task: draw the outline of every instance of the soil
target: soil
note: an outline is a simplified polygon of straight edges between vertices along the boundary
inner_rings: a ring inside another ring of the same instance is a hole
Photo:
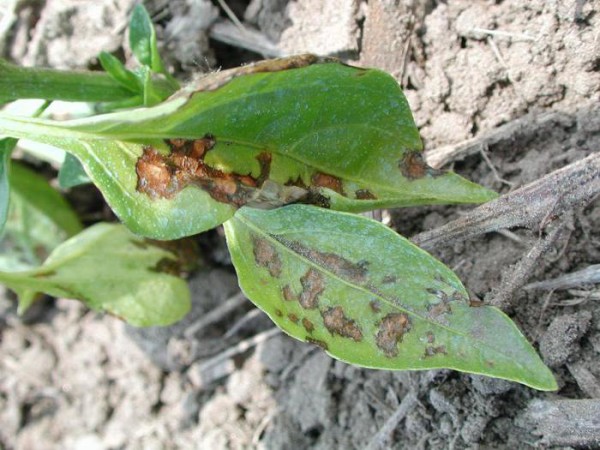
[[[198,237],[208,264],[189,279],[195,308],[185,320],[169,328],[134,330],[113,317],[95,314],[74,301],[47,299],[24,317],[17,317],[14,296],[5,292],[0,303],[0,449],[145,449],[162,448],[245,449],[419,448],[423,449],[470,448],[600,448],[598,416],[600,397],[600,297],[597,284],[561,290],[516,289],[504,308],[552,369],[561,388],[555,393],[542,393],[514,383],[451,371],[397,372],[360,369],[332,359],[318,349],[278,333],[267,318],[241,298],[220,230]],[[451,168],[466,177],[505,194],[599,150],[600,143],[600,1],[488,0],[332,0],[225,0],[239,18],[262,33],[283,55],[309,51],[340,57],[350,63],[379,67],[393,74],[404,88],[427,149],[456,144],[523,117],[528,118],[518,132],[452,164]],[[64,68],[96,68],[100,50],[127,56],[125,29],[133,0],[84,2],[73,0],[20,1],[8,1],[0,11],[0,53],[16,63]],[[262,58],[240,44],[223,43],[210,34],[213,23],[228,19],[218,2],[203,0],[145,1],[157,26],[157,34],[168,64],[182,80],[193,73]],[[431,249],[433,254],[454,269],[475,298],[492,300],[513,267],[545,237],[545,223],[535,227],[488,234]],[[557,219],[568,224],[526,276],[526,282],[550,279],[600,263],[600,203],[596,199]],[[433,207],[396,209],[384,215],[395,230],[409,237],[456,219],[473,207]],[[403,414],[387,435],[376,434],[398,410]],[[555,112],[555,120],[535,121],[536,116]],[[208,321],[210,313],[227,305],[228,311]],[[552,411],[560,405],[567,418]]]

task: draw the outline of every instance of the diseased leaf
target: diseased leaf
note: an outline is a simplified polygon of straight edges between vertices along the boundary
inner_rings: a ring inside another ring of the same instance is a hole
[[[296,57],[268,61],[208,75],[183,89],[162,104],[153,107],[64,122],[16,118],[0,114],[0,133],[71,148],[75,140],[106,142],[112,140],[150,143],[165,139],[193,147],[194,142],[209,137],[214,141],[210,152],[202,155],[202,165],[209,170],[216,169],[233,179],[235,186],[227,181],[231,193],[220,201],[236,207],[246,203],[257,206],[270,207],[297,200],[341,210],[362,211],[374,208],[426,204],[484,202],[497,195],[450,172],[443,173],[427,167],[421,157],[422,145],[406,100],[395,80],[385,72],[348,66],[332,60],[303,55]],[[196,184],[209,190],[215,185],[208,174]],[[108,157],[94,150],[96,163],[109,165]],[[77,154],[84,164],[89,164],[82,148]],[[268,174],[260,173],[268,158]],[[249,174],[253,177],[252,183],[242,177]],[[184,183],[177,188],[185,191],[188,184]],[[116,151],[111,154],[123,157],[123,152]],[[133,166],[121,166],[133,173]],[[178,192],[174,192],[169,199],[178,198]]]
[[[271,317],[274,322],[293,337],[319,345],[336,358],[359,366],[387,369],[423,369],[448,368],[516,381],[541,390],[557,389],[555,380],[531,346],[507,316],[491,306],[471,307],[467,292],[453,272],[431,256],[378,222],[359,216],[319,209],[304,205],[292,205],[268,211],[242,207],[225,226],[228,244],[241,286],[245,294]]]
[[[60,245],[39,268],[23,272],[0,272],[0,281],[17,292],[20,298],[19,312],[23,312],[30,306],[37,292],[43,292],[53,296],[79,299],[92,309],[109,312],[124,319],[135,326],[169,325],[183,317],[190,307],[190,295],[185,280],[164,272],[176,262],[173,254],[134,235],[121,225],[97,224]]]

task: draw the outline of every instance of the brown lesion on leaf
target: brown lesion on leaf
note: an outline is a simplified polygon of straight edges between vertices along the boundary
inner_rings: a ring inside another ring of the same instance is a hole
[[[388,357],[394,357],[398,355],[398,344],[402,341],[404,334],[410,331],[410,321],[408,315],[403,313],[390,313],[384,317],[378,325],[379,330],[376,336],[376,344],[384,353]]]
[[[313,332],[315,328],[313,322],[306,318],[303,318],[302,320],[302,324],[305,329],[308,333],[312,333]]]
[[[372,192],[367,189],[360,189],[356,191],[355,190],[355,195],[356,199],[363,200],[376,200],[377,198]]]
[[[288,319],[295,324],[297,324],[299,321],[299,319],[297,315],[293,313],[289,313],[288,315]]]
[[[319,347],[323,349],[324,350],[328,350],[328,346],[326,342],[321,340],[316,339],[309,336],[308,335],[305,339],[305,342],[310,343]]]
[[[318,298],[325,289],[325,281],[323,275],[311,267],[300,280],[302,286],[302,290],[299,296],[298,300],[301,306],[305,309],[314,309],[318,307]]]
[[[310,248],[297,241],[291,241],[274,235],[273,237],[290,249],[296,253],[308,259],[319,266],[333,273],[343,279],[359,284],[366,282],[368,270],[368,262],[363,260],[355,263],[341,256],[331,252],[321,252]]]
[[[362,340],[363,336],[361,331],[355,321],[345,316],[343,308],[340,306],[334,306],[336,307],[331,307],[321,312],[325,326],[332,335],[336,334],[351,339],[358,342]]]
[[[298,299],[293,293],[291,288],[289,285],[285,285],[282,289],[282,294],[285,301],[297,301]]]
[[[435,342],[435,336],[433,332],[432,331],[428,331],[425,338],[427,343],[432,344]]]
[[[382,283],[385,284],[392,284],[397,282],[398,280],[397,276],[395,275],[385,275],[382,279]]]
[[[187,90],[188,94],[196,92],[209,91],[213,91],[225,85],[237,77],[259,73],[276,72],[306,67],[315,64],[322,63],[339,62],[339,60],[329,57],[321,57],[311,54],[303,54],[294,56],[267,60],[219,72],[214,72],[200,78],[192,83]],[[186,95],[185,91],[179,95]]]
[[[426,176],[432,176],[434,177],[443,174],[443,171],[435,169],[427,165],[424,160],[422,152],[418,151],[407,151],[399,163],[399,169],[404,177],[410,180],[420,179]]]
[[[372,300],[369,302],[369,306],[372,312],[375,313],[379,313],[381,310],[381,306],[379,301],[377,300]]]
[[[271,276],[276,278],[280,277],[282,269],[282,263],[279,255],[273,245],[266,240],[253,235],[252,237],[253,252],[256,264],[261,267],[267,268]]]
[[[311,183],[313,187],[321,187],[330,189],[342,195],[344,195],[342,184],[342,180],[338,177],[320,172],[315,172],[311,179]]]
[[[279,309],[275,309],[274,312],[277,317],[283,317],[283,312]]]
[[[444,345],[441,345],[437,346],[428,346],[425,348],[424,355],[425,358],[432,357],[436,355],[441,354],[447,355],[448,354],[445,346]]]
[[[485,305],[486,304],[482,301],[478,299],[469,299],[469,306],[472,307],[481,307]]]
[[[452,309],[450,303],[441,301],[441,302],[434,304],[428,304],[426,307],[428,314],[429,318],[436,319],[445,314],[452,314]]]
[[[151,146],[144,146],[142,154],[136,164],[136,173],[138,177],[137,191],[146,194],[152,198],[172,198],[188,185],[194,185],[206,191],[214,200],[239,207],[253,200],[257,191],[269,177],[271,161],[271,154],[267,152],[260,153],[257,157],[261,173],[255,178],[249,174],[227,173],[208,165],[205,161],[205,155],[217,144],[214,136],[208,134],[203,138],[194,140],[178,139],[170,139],[166,141],[171,151],[168,155],[163,155]]]

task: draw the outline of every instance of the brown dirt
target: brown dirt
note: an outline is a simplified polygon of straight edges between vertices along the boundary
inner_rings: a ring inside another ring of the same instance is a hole
[[[541,393],[513,383],[449,371],[397,372],[360,369],[332,359],[319,349],[278,334],[263,335],[254,348],[220,360],[212,358],[273,325],[247,303],[233,303],[232,312],[198,329],[197,322],[236,293],[236,283],[218,232],[200,238],[215,265],[226,267],[202,271],[191,279],[195,309],[183,323],[164,329],[133,330],[112,317],[93,314],[74,302],[60,300],[39,306],[23,319],[16,316],[14,298],[5,294],[0,302],[0,449],[235,448],[298,449],[365,448],[410,391],[419,401],[403,417],[390,436],[392,448],[444,449],[449,448],[599,448],[599,428],[570,443],[553,436],[547,415],[541,427],[533,411],[554,400],[600,398],[600,312],[597,285],[562,291],[516,290],[506,310],[552,368],[561,387],[557,394]],[[466,177],[505,194],[600,149],[600,0],[562,2],[507,0],[393,1],[227,0],[232,9],[290,54],[309,50],[383,68],[396,76],[404,88],[428,150],[475,137],[529,113],[532,118],[510,138],[488,146],[484,151],[455,162],[452,168]],[[50,0],[43,2],[18,2],[14,13],[0,11],[0,52],[16,62],[56,67],[95,67],[100,49],[125,54],[123,34],[132,0],[88,2]],[[260,56],[215,41],[206,30],[220,12],[210,1],[145,2],[158,23],[158,35],[169,65],[183,78],[208,67],[230,67]],[[490,234],[433,249],[432,253],[456,271],[475,298],[488,298],[501,286],[508,269],[522,258],[546,231],[535,228]],[[597,200],[570,213],[567,228],[534,268],[531,280],[549,279],[600,262],[600,205]],[[458,218],[468,207],[422,207],[391,211],[392,227],[409,237]],[[538,124],[534,117],[554,110],[557,119]]]

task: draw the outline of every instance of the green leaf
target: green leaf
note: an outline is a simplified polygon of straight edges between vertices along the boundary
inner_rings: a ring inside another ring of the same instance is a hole
[[[92,309],[109,312],[124,319],[135,326],[169,325],[182,318],[190,308],[190,295],[185,280],[162,271],[173,264],[175,255],[132,234],[121,225],[97,224],[65,242],[54,251],[41,267],[29,271],[13,273],[0,272],[0,280],[20,296],[20,312],[24,312],[31,304],[36,293],[43,292],[53,296],[79,299]]]
[[[125,67],[121,61],[111,54],[106,52],[101,52],[99,56],[99,60],[104,70],[116,81],[126,88],[135,93],[142,93],[142,88],[138,79],[134,73],[125,68]]]
[[[83,166],[78,158],[69,153],[66,153],[65,158],[59,172],[58,177],[59,186],[64,189],[66,189],[83,184],[90,183],[91,181],[87,175]]]
[[[204,161],[210,170],[217,169],[225,175],[219,180],[196,179],[180,185],[181,192],[171,197],[145,202],[159,215],[170,209],[171,215],[160,215],[165,222],[182,224],[190,234],[203,231],[208,224],[214,225],[242,204],[271,207],[299,200],[341,210],[362,211],[375,208],[425,204],[483,202],[495,197],[495,193],[451,173],[440,173],[424,165],[421,159],[421,142],[406,100],[394,79],[381,71],[353,67],[307,55],[287,59],[266,61],[255,65],[212,74],[183,89],[164,103],[153,107],[65,122],[19,118],[0,114],[0,133],[44,142],[67,149],[79,158],[112,205],[116,208],[119,187],[123,196],[137,196],[134,166],[142,148],[132,149],[119,141],[142,142],[163,151],[159,140],[174,139],[201,140],[210,135],[214,142]],[[235,193],[225,196],[209,192],[221,205],[211,204],[207,221],[195,221],[195,208],[189,213],[176,207],[168,208],[165,203],[183,202],[180,197],[189,195],[189,190],[212,189],[228,177],[236,182]],[[136,232],[156,237],[155,230],[140,224]],[[183,234],[165,231],[160,238],[175,238]],[[116,212],[125,220],[124,214],[135,215],[134,211],[124,208]],[[110,176],[122,181],[111,183]]]
[[[70,206],[57,191],[53,189],[43,177],[17,163],[13,162],[11,166],[10,181],[10,203],[4,236],[0,244],[0,270],[22,270],[38,265],[63,241],[81,230],[81,225],[78,218]]]
[[[7,220],[10,201],[10,195],[9,175],[11,159],[11,154],[18,140],[11,138],[0,139],[0,235],[1,237]]]
[[[424,369],[447,368],[516,381],[541,390],[556,390],[556,382],[535,351],[508,317],[494,307],[471,307],[467,292],[453,272],[431,256],[381,224],[364,217],[319,209],[304,205],[293,205],[269,211],[242,207],[225,226],[227,241],[242,290],[258,306],[284,331],[295,338],[320,345],[336,358],[360,366],[385,369]]]
[[[147,11],[142,4],[137,4],[133,10],[129,30],[129,41],[132,52],[140,63],[149,67],[155,69],[156,40],[155,33],[152,23]],[[154,70],[157,72],[161,72],[161,70]]]
[[[66,232],[67,236],[72,236],[81,231],[82,226],[77,216],[70,206],[60,194],[48,184],[48,182],[41,176],[19,164],[13,163],[11,170],[10,182],[14,193],[26,199],[31,207],[47,217],[59,227]]]

